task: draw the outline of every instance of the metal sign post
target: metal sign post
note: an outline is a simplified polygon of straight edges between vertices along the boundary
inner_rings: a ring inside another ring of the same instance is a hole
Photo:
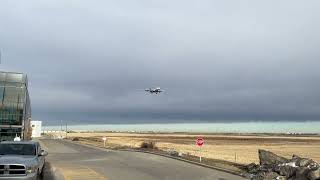
[[[106,147],[106,142],[107,138],[105,137],[102,138],[102,139],[104,142],[104,147]]]
[[[200,151],[199,149],[200,153],[200,158],[199,156],[200,160],[200,164],[202,161],[202,159],[201,154],[202,156],[201,149],[201,145],[200,147]]]

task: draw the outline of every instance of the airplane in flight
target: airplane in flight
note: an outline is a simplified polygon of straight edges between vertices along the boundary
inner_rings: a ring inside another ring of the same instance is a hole
[[[153,88],[145,89],[145,91],[150,93],[151,94],[155,94],[153,93],[157,94],[163,92],[163,89],[162,91],[160,87],[155,87],[157,88]]]

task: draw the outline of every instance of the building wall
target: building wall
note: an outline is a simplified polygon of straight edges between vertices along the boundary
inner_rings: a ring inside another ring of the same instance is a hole
[[[33,139],[35,137],[41,137],[42,127],[42,121],[32,121],[30,122],[31,124],[32,131],[32,135]]]
[[[21,73],[7,72],[0,72],[0,140],[12,140],[15,136],[19,136],[23,139],[27,139],[30,124],[31,116],[31,111],[30,100],[28,92],[28,83],[27,76]]]

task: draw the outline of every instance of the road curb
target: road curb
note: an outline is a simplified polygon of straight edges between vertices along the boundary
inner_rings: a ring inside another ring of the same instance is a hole
[[[163,154],[150,151],[146,151],[134,149],[114,149],[108,148],[101,146],[92,144],[90,145],[79,142],[68,140],[64,140],[75,144],[82,145],[93,148],[101,149],[102,150],[106,150],[111,151],[109,150],[117,151],[121,151],[134,152],[151,154],[160,156],[177,160],[186,162],[192,164],[207,168],[208,168],[224,172],[242,177],[246,178],[248,177],[243,174],[238,172],[225,169],[218,167],[212,166],[197,162],[181,158]]]
[[[208,168],[224,172],[235,175],[243,177],[247,177],[246,176],[240,173],[233,171],[232,171],[218,167],[212,166],[197,162],[181,158],[172,156],[159,153],[148,151],[136,150],[124,149],[120,149],[117,151],[122,151],[135,152],[151,154],[165,157],[177,160],[186,162],[192,164]]]

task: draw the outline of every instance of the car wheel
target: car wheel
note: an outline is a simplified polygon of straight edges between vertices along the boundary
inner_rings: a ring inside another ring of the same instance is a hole
[[[43,171],[39,172],[41,171],[38,169],[37,176],[36,180],[43,180]]]
[[[43,178],[44,176],[44,167],[43,167],[40,174],[39,175],[39,179],[41,180],[45,179]]]
[[[40,177],[39,171],[38,169],[37,174],[36,180],[42,180]]]

